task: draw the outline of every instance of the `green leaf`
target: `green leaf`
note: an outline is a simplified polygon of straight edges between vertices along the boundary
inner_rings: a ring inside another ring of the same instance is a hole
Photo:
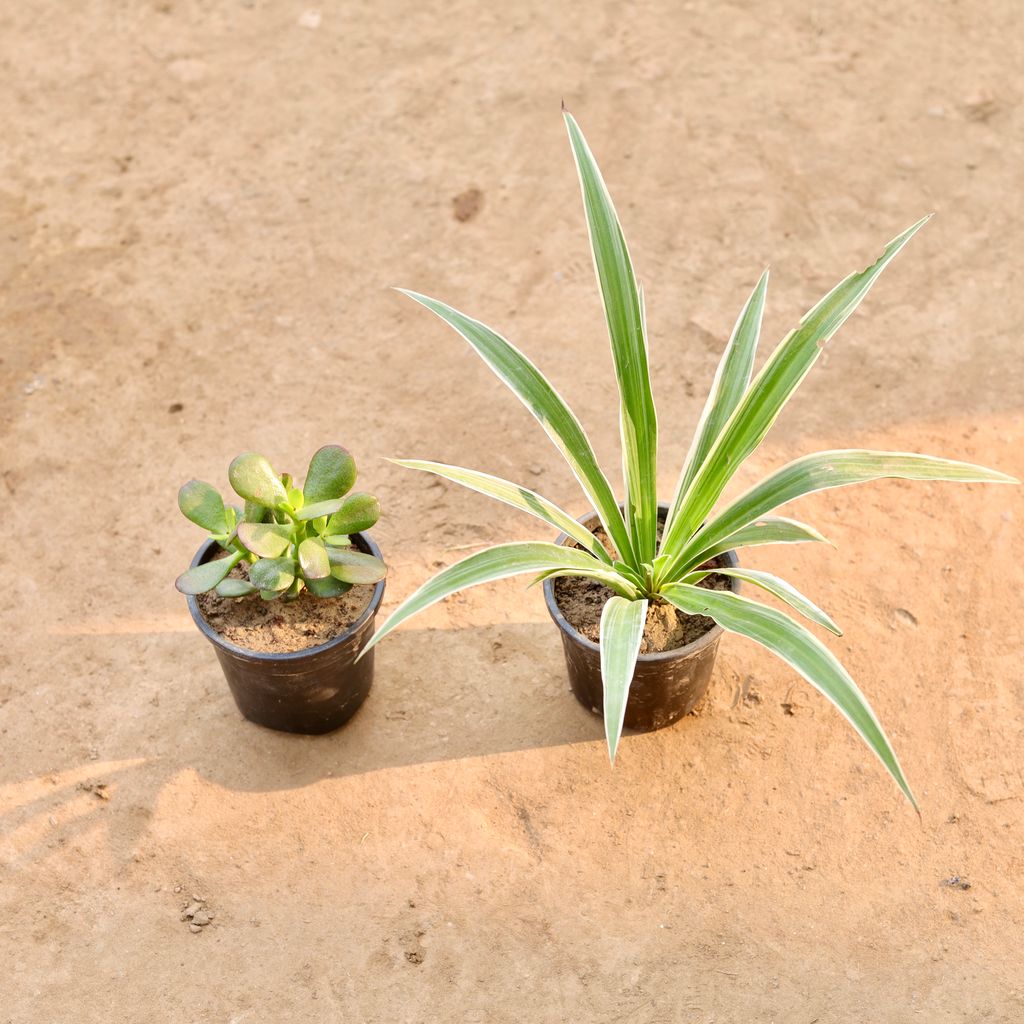
[[[351,584],[374,584],[385,578],[387,571],[385,563],[375,556],[350,548],[332,548],[326,549],[331,567],[331,573],[335,578]]]
[[[220,494],[212,485],[199,480],[193,479],[182,486],[178,493],[178,506],[185,517],[212,534],[228,534],[231,528],[227,522],[224,503]]]
[[[538,574],[527,586],[528,589],[548,579],[563,577],[576,577],[590,579],[607,586],[618,595],[633,600],[640,598],[642,582],[605,566],[596,566],[591,569],[567,568],[550,569]]]
[[[259,591],[261,599],[268,602],[280,599],[287,593],[287,587],[278,591],[266,590]]]
[[[277,592],[286,590],[293,582],[297,573],[297,566],[292,558],[261,558],[249,567],[249,580],[262,591]]]
[[[298,549],[299,563],[304,577],[307,581],[326,578],[331,575],[332,567],[324,542],[318,537],[310,537],[302,541]]]
[[[305,504],[305,497],[302,490],[292,486],[287,486],[286,491],[288,502],[293,510],[299,510],[303,508]]]
[[[326,534],[331,535],[339,534],[346,535],[368,530],[376,524],[380,517],[380,506],[377,497],[365,492],[357,492],[347,496],[339,510],[332,515],[326,526]]]
[[[346,547],[351,546],[351,540],[349,536],[344,534],[326,534],[322,538],[327,545],[337,547]]]
[[[335,498],[305,505],[296,513],[295,517],[298,521],[303,522],[326,516],[338,511],[344,502],[344,498]]]
[[[657,524],[657,421],[649,374],[643,310],[631,261],[619,220],[593,155],[575,119],[567,111],[564,116],[580,181],[594,263],[602,295],[620,397],[620,429],[622,441],[624,474],[630,509],[627,519],[637,560],[644,562],[655,557]]]
[[[561,452],[592,503],[613,544],[624,559],[632,560],[632,545],[622,515],[607,479],[601,470],[582,426],[560,396],[531,362],[506,340],[482,324],[439,301],[417,293],[400,289],[403,293],[421,304],[455,329],[474,349],[535,417]]]
[[[191,568],[179,576],[175,582],[175,586],[178,591],[187,595],[197,595],[213,589],[225,578],[243,556],[239,551],[230,556],[209,561]]]
[[[245,547],[254,554],[264,558],[277,558],[285,552],[293,541],[294,533],[290,526],[273,523],[263,523],[259,524],[243,522],[238,526],[238,538]]]
[[[253,451],[237,456],[229,466],[229,480],[236,493],[247,501],[268,508],[276,508],[287,504],[287,493],[284,485],[273,469],[269,461],[263,456]]]
[[[1013,477],[981,466],[921,454],[848,449],[815,453],[791,462],[742,495],[691,539],[679,553],[678,564],[691,562],[691,551],[704,550],[780,505],[812,492],[887,478],[930,481],[965,482],[1018,483]]]
[[[346,449],[338,445],[328,445],[319,449],[311,459],[303,488],[306,503],[311,504],[339,498],[346,494],[354,484],[357,473],[354,459]]]
[[[817,542],[831,544],[824,536],[811,526],[789,518],[778,516],[762,516],[752,523],[705,547],[698,542],[699,550],[684,557],[680,568],[676,570],[675,579],[680,579],[689,572],[722,553],[747,547],[781,543]],[[658,583],[669,582],[663,573],[667,560],[665,555],[660,557]]]
[[[329,575],[325,578],[319,579],[306,578],[306,585],[312,594],[321,598],[331,598],[340,596],[351,589],[351,585]]]
[[[226,598],[235,598],[244,597],[256,593],[256,589],[251,583],[246,580],[230,577],[221,581],[216,588],[216,593],[220,596]]]
[[[680,582],[695,585],[713,572],[753,584],[772,594],[812,621],[838,636],[842,636],[842,631],[827,614],[787,582],[769,573],[757,570],[734,567],[722,567],[707,571],[697,571],[689,574]]]
[[[443,570],[425,583],[399,606],[376,632],[364,649],[363,654],[405,620],[453,593],[468,587],[525,573],[535,573],[550,569],[578,569],[588,572],[605,569],[604,565],[587,552],[557,544],[536,542],[521,542],[500,545],[478,552]]]
[[[261,523],[267,520],[268,510],[263,506],[251,501],[246,500],[244,504],[243,521],[250,523]]]
[[[735,471],[759,445],[788,400],[817,360],[825,344],[857,307],[881,272],[926,221],[927,216],[904,232],[886,246],[882,256],[868,268],[843,280],[803,317],[799,326],[783,340],[748,387],[680,501],[677,515],[664,533],[661,550],[673,555],[668,574],[679,565],[678,554],[707,516]]]
[[[611,560],[604,548],[592,533],[552,502],[533,491],[505,480],[484,473],[428,461],[392,459],[395,464],[412,469],[428,472],[460,484],[470,489],[494,498],[522,511],[526,512],[551,525],[576,541],[603,561],[610,564]]]
[[[740,401],[749,384],[760,333],[769,274],[766,268],[748,299],[738,318],[719,364],[690,449],[680,476],[667,520],[669,524],[674,520],[680,505],[697,471],[701,467],[719,434]]]
[[[629,690],[643,637],[648,604],[646,600],[629,600],[615,595],[605,603],[600,620],[600,654],[602,681],[604,694],[604,722],[610,759],[613,765],[622,731]]]
[[[724,628],[748,637],[761,644],[783,659],[829,699],[847,719],[872,751],[877,755],[914,807],[918,807],[898,760],[870,705],[846,671],[830,651],[811,633],[782,613],[727,591],[715,591],[677,583],[665,587],[662,596],[686,613],[708,615]]]

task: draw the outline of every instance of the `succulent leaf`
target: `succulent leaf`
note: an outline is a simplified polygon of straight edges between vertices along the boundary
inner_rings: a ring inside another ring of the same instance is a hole
[[[278,592],[286,590],[294,581],[298,568],[294,560],[290,558],[262,558],[253,564],[249,569],[249,577],[251,582],[262,591]]]
[[[252,501],[246,500],[244,506],[243,521],[251,523],[261,523],[266,521],[268,514],[268,510],[263,506]]]
[[[181,486],[178,495],[178,506],[185,517],[212,534],[228,534],[232,527],[228,524],[223,500],[216,488],[206,482],[194,479]]]
[[[324,542],[318,537],[313,537],[303,540],[299,547],[298,554],[303,577],[306,581],[326,578],[331,575],[332,567]]]
[[[242,558],[241,553],[231,556],[213,560],[193,567],[180,575],[175,582],[175,588],[185,595],[197,595],[213,589],[226,577],[233,567]]]
[[[341,508],[344,498],[335,498],[308,504],[298,511],[295,518],[300,521],[305,522],[335,513]]]
[[[343,504],[331,517],[327,524],[325,532],[329,535],[341,534],[346,535],[370,529],[380,519],[380,507],[378,499],[374,496],[365,492],[356,492],[345,498]]]
[[[327,550],[333,576],[345,582],[355,584],[374,584],[385,578],[387,569],[384,563],[374,556],[348,548],[332,548]]]
[[[273,469],[268,459],[264,456],[254,452],[247,452],[235,458],[230,465],[228,474],[231,485],[240,496],[248,501],[267,508],[278,508],[288,503],[288,497],[285,486]]]
[[[321,598],[330,598],[340,596],[351,589],[351,585],[331,576],[321,579],[306,578],[306,585],[312,594]]]
[[[354,459],[346,449],[338,445],[328,445],[319,449],[311,459],[303,489],[306,502],[311,504],[342,497],[350,490],[355,481],[357,473]]]
[[[220,596],[226,598],[235,598],[244,597],[255,593],[257,588],[246,580],[231,577],[227,577],[218,584],[216,588],[216,593]]]
[[[287,550],[293,539],[293,532],[290,526],[273,523],[241,523],[238,528],[238,538],[249,551],[263,558],[277,558]]]

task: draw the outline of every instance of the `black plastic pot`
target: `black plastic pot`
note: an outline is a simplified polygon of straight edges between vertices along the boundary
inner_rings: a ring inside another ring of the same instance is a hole
[[[356,663],[356,656],[373,633],[375,616],[383,597],[385,582],[376,583],[371,602],[358,619],[344,633],[325,643],[295,652],[269,653],[253,651],[230,643],[214,630],[201,614],[194,596],[186,598],[195,624],[214,647],[237,706],[246,719],[263,726],[292,733],[323,734],[338,728],[352,717],[367,697],[373,681],[373,649]],[[381,551],[367,533],[352,534],[353,547],[380,558]],[[216,542],[210,541],[197,552],[191,566],[209,561],[220,549]]]
[[[705,694],[710,683],[718,645],[724,629],[716,623],[707,633],[685,647],[665,652],[641,654],[638,658],[625,711],[624,726],[632,730],[649,731],[666,727],[690,712]],[[555,599],[553,579],[543,583],[547,609],[560,631],[571,688],[578,701],[595,714],[603,715],[604,692],[602,683],[599,646],[576,630],[563,616]],[[590,529],[599,522],[597,517],[592,513],[578,520]],[[735,552],[729,551],[723,556],[731,567],[739,564]],[[667,506],[659,504],[659,517],[663,520],[669,511]],[[731,579],[731,590],[739,592],[739,580]],[[570,539],[563,533],[556,542],[565,544]]]

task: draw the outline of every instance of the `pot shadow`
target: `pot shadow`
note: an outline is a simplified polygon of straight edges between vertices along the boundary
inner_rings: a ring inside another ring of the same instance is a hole
[[[0,786],[0,831],[7,863],[19,866],[40,862],[99,829],[112,849],[126,858],[148,831],[163,790],[184,771],[237,793],[300,789],[317,781],[395,768],[604,739],[601,719],[577,703],[570,690],[559,638],[549,622],[456,629],[404,629],[376,648],[374,685],[362,708],[340,729],[318,737],[281,733],[246,721],[236,707],[212,649],[192,630],[145,637],[147,658],[158,674],[136,694],[120,725],[87,760],[80,757]],[[118,644],[122,659],[138,655],[138,635],[114,638],[83,636],[64,639],[72,645]]]
[[[597,740],[603,738],[603,722],[577,702],[570,691],[560,642],[549,622],[457,629],[404,629],[376,648],[374,685],[363,707],[341,728],[323,736],[304,736],[278,732],[247,722],[236,709],[215,661],[210,667],[218,685],[217,713],[206,717],[180,754],[183,763],[214,783],[236,790],[259,791],[300,787],[328,776],[339,777],[399,767]]]
[[[549,621],[447,629],[402,629],[376,648],[374,685],[364,705],[348,723],[331,733],[315,737],[282,733],[246,721],[237,709],[212,649],[190,628],[182,632],[146,635],[145,650],[156,675],[137,692],[115,731],[89,761],[80,757],[0,786],[0,859],[17,868],[43,861],[98,831],[114,854],[129,860],[149,832],[163,792],[188,771],[225,790],[251,793],[296,790],[327,778],[341,778],[390,769],[582,743],[605,744],[602,718],[580,705],[570,690],[560,639]],[[117,637],[122,659],[137,656],[139,635]],[[66,642],[87,645],[112,643],[109,636],[79,636]]]

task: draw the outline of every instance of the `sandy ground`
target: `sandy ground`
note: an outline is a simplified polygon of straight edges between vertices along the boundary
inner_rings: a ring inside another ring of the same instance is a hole
[[[175,488],[193,474],[223,484],[230,456],[254,447],[297,473],[322,442],[350,445],[386,511],[375,535],[392,562],[386,607],[472,544],[547,536],[518,514],[384,463],[388,454],[444,459],[517,478],[582,513],[577,487],[534,423],[452,333],[388,289],[399,284],[442,296],[506,332],[543,365],[585,422],[606,466],[618,461],[613,384],[559,99],[580,117],[614,191],[647,292],[667,496],[726,333],[763,265],[773,265],[765,338],[772,343],[840,276],[871,261],[887,239],[930,209],[938,214],[843,330],[742,480],[816,447],[873,445],[975,459],[1023,476],[1021,6],[1014,0],[920,3],[447,4],[356,3],[32,1],[0,7],[2,362],[3,589],[0,593],[0,1022],[627,1022],[633,1024],[1023,1021],[1024,677],[1021,670],[1022,494],[1018,489],[890,483],[816,496],[797,506],[839,549],[763,551],[748,561],[792,577],[847,629],[832,645],[876,705],[924,805],[920,821],[834,711],[780,663],[745,640],[726,638],[702,713],[658,734],[627,738],[610,772],[597,720],[574,703],[540,594],[510,581],[448,600],[380,646],[375,691],[349,728],[317,740],[278,735],[244,723],[172,583],[201,539],[174,509]],[[179,915],[196,895],[215,916],[198,934]]]

